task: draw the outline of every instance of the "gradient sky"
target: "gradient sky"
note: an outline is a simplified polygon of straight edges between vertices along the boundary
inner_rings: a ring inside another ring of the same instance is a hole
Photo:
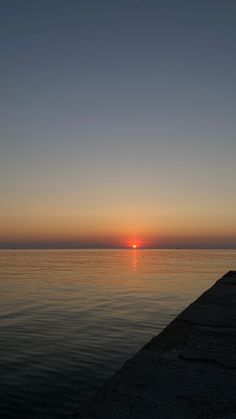
[[[235,83],[236,65],[236,1],[225,1],[110,0],[2,0],[0,4],[0,108],[0,183],[1,195],[0,218],[0,247],[89,247],[126,246],[135,241],[141,246],[176,247],[236,247],[236,197],[235,190],[236,168],[236,87]]]

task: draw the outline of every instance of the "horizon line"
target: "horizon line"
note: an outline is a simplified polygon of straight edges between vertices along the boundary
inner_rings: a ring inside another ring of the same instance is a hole
[[[13,246],[11,247],[0,247],[0,250],[134,250],[132,251],[139,250],[236,250],[236,246],[232,247],[198,247],[200,246],[192,247],[164,247],[150,246],[144,247],[140,246],[134,249],[134,248],[126,246],[102,247],[19,247]]]

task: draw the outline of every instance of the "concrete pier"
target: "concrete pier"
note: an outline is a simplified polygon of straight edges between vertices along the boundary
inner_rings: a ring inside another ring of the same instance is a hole
[[[236,419],[236,271],[230,271],[186,309],[167,327],[147,344],[114,375],[111,380],[98,390],[96,394],[80,406],[77,416],[81,419],[158,419]]]

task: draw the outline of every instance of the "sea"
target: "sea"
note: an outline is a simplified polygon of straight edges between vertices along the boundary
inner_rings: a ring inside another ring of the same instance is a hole
[[[81,402],[88,397],[120,368],[125,361],[131,357],[156,335],[186,307],[225,273],[230,270],[236,270],[236,250],[150,250],[0,250],[0,293],[1,299],[0,322],[0,419],[59,419],[72,418]]]

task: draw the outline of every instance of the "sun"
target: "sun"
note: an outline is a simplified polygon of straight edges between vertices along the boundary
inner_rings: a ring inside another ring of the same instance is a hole
[[[132,246],[133,249],[136,249],[137,247],[136,243],[135,245],[134,243]]]

